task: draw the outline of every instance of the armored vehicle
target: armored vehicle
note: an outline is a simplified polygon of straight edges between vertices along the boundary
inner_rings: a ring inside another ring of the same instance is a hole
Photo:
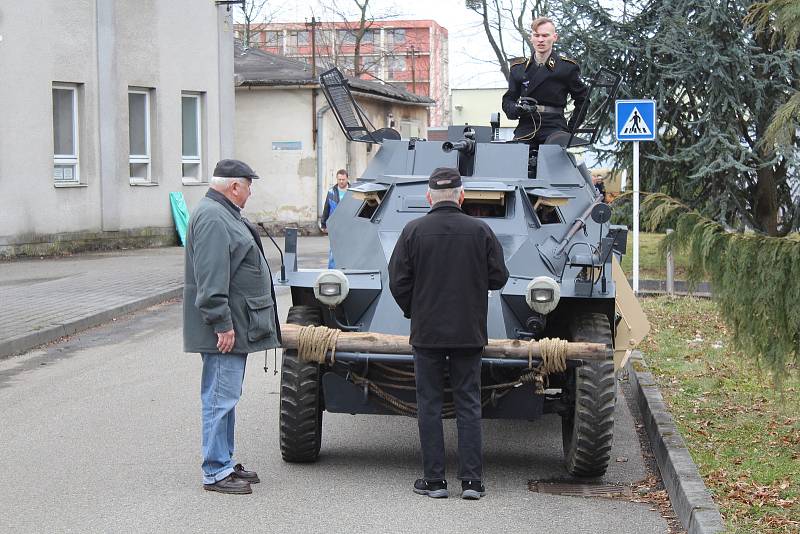
[[[599,476],[607,469],[612,442],[616,396],[616,374],[631,346],[647,333],[647,324],[617,262],[626,247],[627,228],[609,224],[610,211],[593,185],[588,169],[571,154],[572,146],[596,142],[620,77],[602,69],[591,85],[590,96],[599,112],[587,113],[586,127],[562,135],[554,144],[543,144],[532,159],[528,145],[496,141],[499,115],[492,118],[490,126],[450,127],[448,142],[401,138],[393,129],[374,129],[357,105],[342,74],[336,68],[321,74],[321,86],[347,138],[381,145],[358,182],[351,186],[327,224],[336,270],[298,270],[297,232],[287,228],[285,248],[285,273],[276,276],[276,284],[291,287],[292,304],[287,322],[302,325],[324,325],[346,331],[408,335],[410,324],[390,294],[387,263],[403,226],[430,210],[425,196],[429,174],[441,165],[460,169],[466,194],[462,210],[487,222],[501,242],[510,277],[503,290],[489,292],[488,334],[490,339],[537,340],[545,337],[605,344],[609,358],[599,361],[569,361],[567,370],[534,381],[535,360],[483,357],[482,365],[483,418],[533,420],[547,413],[561,416],[566,470],[575,476]],[[415,416],[413,355],[337,351],[322,363],[305,361],[294,348],[283,354],[280,397],[280,446],[283,459],[292,462],[315,462],[320,452],[323,412],[358,414],[395,414]],[[452,401],[446,397],[444,417],[454,416]]]

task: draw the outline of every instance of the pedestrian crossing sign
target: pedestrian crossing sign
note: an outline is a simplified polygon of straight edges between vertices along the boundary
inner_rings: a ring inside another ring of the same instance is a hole
[[[615,105],[615,125],[616,137],[618,141],[650,141],[655,140],[656,124],[656,108],[654,100],[616,100]]]

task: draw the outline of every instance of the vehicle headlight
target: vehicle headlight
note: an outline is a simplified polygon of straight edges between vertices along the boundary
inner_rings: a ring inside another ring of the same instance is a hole
[[[315,281],[313,289],[315,297],[321,302],[329,306],[335,306],[343,302],[346,298],[349,292],[349,283],[346,275],[341,270],[328,270],[319,274]]]
[[[541,276],[535,278],[529,282],[526,288],[526,301],[530,308],[534,311],[541,314],[547,314],[553,311],[556,307],[560,298],[560,286],[555,280],[547,276]]]

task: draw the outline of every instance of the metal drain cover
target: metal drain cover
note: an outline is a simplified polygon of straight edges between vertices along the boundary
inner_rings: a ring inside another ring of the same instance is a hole
[[[547,482],[531,481],[528,485],[530,491],[542,493],[566,496],[587,497],[604,497],[608,498],[615,497],[632,498],[632,488],[628,486],[605,484],[607,485],[595,484],[567,483],[557,482]]]

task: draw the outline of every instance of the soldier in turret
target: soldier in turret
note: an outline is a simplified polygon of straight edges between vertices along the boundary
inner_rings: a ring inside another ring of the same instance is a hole
[[[560,131],[568,131],[582,120],[580,112],[587,99],[588,89],[580,78],[580,68],[575,61],[553,51],[553,45],[559,38],[553,21],[545,17],[539,17],[532,21],[532,41],[535,51],[531,58],[518,58],[511,61],[508,90],[503,96],[502,107],[507,117],[512,120],[518,119],[519,123],[514,132],[515,140],[529,143],[534,150],[551,134]],[[567,101],[567,95],[572,97],[574,108],[568,124],[565,118],[564,111]]]

